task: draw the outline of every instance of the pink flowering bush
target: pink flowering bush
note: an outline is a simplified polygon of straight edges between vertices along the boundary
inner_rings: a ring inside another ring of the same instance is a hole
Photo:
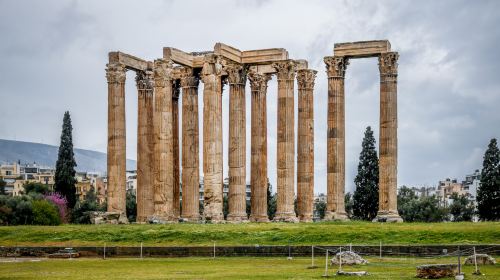
[[[58,208],[60,219],[61,219],[62,223],[68,223],[69,218],[68,217],[68,213],[67,202],[65,197],[57,193],[52,193],[44,196],[45,199],[53,204]]]

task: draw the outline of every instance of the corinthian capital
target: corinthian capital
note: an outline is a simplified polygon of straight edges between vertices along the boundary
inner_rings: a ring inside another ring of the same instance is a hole
[[[278,79],[280,80],[282,79],[293,80],[295,75],[296,69],[296,64],[294,61],[290,60],[285,60],[287,61],[283,61],[272,63],[272,67],[276,69]]]
[[[227,72],[228,76],[228,83],[231,84],[237,84],[244,85],[246,84],[247,74],[247,67],[240,64],[233,63],[229,63],[225,65],[224,66],[224,70]]]
[[[171,61],[167,61],[162,59],[158,59],[154,61],[154,78],[155,86],[158,87],[164,87],[172,82],[173,67],[173,63]]]
[[[248,78],[250,82],[252,92],[253,91],[266,92],[267,88],[267,82],[271,79],[271,75],[269,74],[263,74],[251,71],[248,74]]]
[[[192,68],[187,67],[183,67],[180,71],[181,81],[181,87],[185,88],[186,87],[198,87],[199,81],[199,75],[195,74]]]
[[[386,53],[382,53],[379,57],[379,70],[381,75],[397,75],[398,68],[398,64],[397,61],[400,55],[396,52],[388,52]]]
[[[314,88],[315,80],[317,72],[316,70],[308,69],[302,69],[297,71],[297,79],[298,89],[312,89]]]
[[[144,70],[146,71],[138,71],[136,75],[136,83],[138,90],[152,90],[153,88],[153,71],[149,70]]]
[[[106,72],[106,76],[108,83],[121,83],[121,84],[125,83],[126,74],[126,70],[125,65],[118,63],[111,63],[107,64]]]
[[[339,77],[343,78],[345,77],[345,73],[347,66],[349,63],[348,59],[342,56],[328,56],[324,58],[325,65],[326,63],[326,68],[328,77]]]
[[[214,54],[209,54],[205,55],[203,67],[201,73],[201,77],[204,84],[206,79],[213,79],[214,76],[220,76],[222,73],[222,66],[220,57]]]

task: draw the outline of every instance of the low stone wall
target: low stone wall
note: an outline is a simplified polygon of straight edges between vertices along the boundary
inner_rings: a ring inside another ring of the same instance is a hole
[[[227,257],[236,256],[288,256],[289,252],[289,246],[216,246],[215,251],[217,257],[225,256]],[[442,256],[445,249],[450,254],[457,250],[459,246],[453,245],[426,245],[412,246],[382,246],[383,256],[406,256],[410,257],[437,256]],[[199,247],[160,247],[144,246],[143,251],[143,257],[209,257],[213,256],[214,250],[213,246]],[[65,248],[63,247],[32,247],[22,246],[20,247],[0,247],[0,257],[43,257]],[[140,246],[112,246],[106,248],[106,257],[139,257],[141,250]],[[80,247],[72,247],[79,251],[82,257],[102,257],[104,254],[104,247],[90,247],[92,246]],[[352,250],[361,255],[366,255],[379,256],[380,251],[380,246],[357,246],[353,245]],[[500,255],[500,245],[475,245],[476,251],[492,255]],[[311,246],[290,246],[290,251],[292,256],[310,256],[312,250]],[[338,250],[339,246],[316,246],[334,251]],[[460,245],[460,250],[467,250],[472,249],[473,245]],[[316,247],[315,254],[320,255],[324,255],[324,251]]]

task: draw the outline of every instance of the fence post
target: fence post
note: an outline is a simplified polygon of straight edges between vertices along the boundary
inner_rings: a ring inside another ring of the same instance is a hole
[[[311,264],[311,268],[314,268],[314,246],[310,246],[312,247],[312,253]]]
[[[213,251],[213,259],[217,258],[216,257],[216,243],[214,240]]]
[[[339,255],[339,271],[342,271],[342,246],[340,246]]]
[[[328,253],[329,253],[328,249],[326,249],[325,262],[325,272],[323,276],[324,277],[328,277]]]
[[[140,245],[140,258],[143,259],[143,242],[141,242]]]
[[[106,259],[106,243],[104,243],[103,254],[103,259]]]
[[[382,259],[382,241],[380,241],[379,246],[379,259]]]

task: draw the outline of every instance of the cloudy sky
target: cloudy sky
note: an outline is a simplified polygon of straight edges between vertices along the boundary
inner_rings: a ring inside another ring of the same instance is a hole
[[[326,191],[326,144],[327,84],[322,57],[332,54],[334,43],[351,41],[389,39],[394,50],[400,52],[398,93],[399,127],[399,156],[398,185],[435,185],[438,180],[448,177],[460,179],[481,166],[483,154],[490,138],[500,137],[500,36],[500,1],[494,1],[216,1],[36,1],[0,0],[0,138],[58,144],[63,113],[69,109],[73,121],[75,146],[105,152],[107,135],[107,89],[104,69],[109,51],[119,50],[150,60],[161,57],[164,45],[190,51],[211,50],[216,42],[223,42],[243,50],[278,47],[287,48],[291,58],[307,59],[311,68],[318,70],[315,92],[315,192]],[[346,188],[352,190],[364,130],[368,125],[374,128],[378,143],[379,119],[379,79],[376,59],[351,60],[346,76]],[[137,97],[133,72],[127,73],[127,158],[136,159]],[[270,82],[268,92],[268,163],[271,182],[276,185],[276,79]],[[228,95],[225,91],[223,100],[224,128],[224,146],[227,147],[228,127]],[[250,136],[250,99],[247,94],[247,135]],[[227,150],[224,170],[227,175]],[[250,146],[248,138],[248,159]]]

